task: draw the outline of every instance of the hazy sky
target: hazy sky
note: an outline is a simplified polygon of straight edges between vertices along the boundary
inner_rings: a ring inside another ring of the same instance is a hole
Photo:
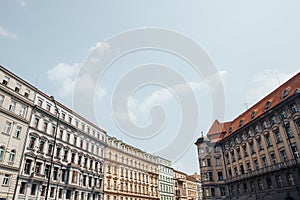
[[[83,1],[0,0],[0,64],[49,94],[54,96],[67,106],[72,107],[72,96],[75,80],[82,63],[98,44],[119,33],[136,28],[147,27],[155,27],[177,31],[191,38],[204,48],[215,64],[222,78],[226,97],[226,107],[225,120],[232,120],[258,100],[299,71],[300,61],[299,57],[300,47],[300,2],[296,0],[281,1],[277,0],[253,0],[249,1],[231,0],[220,1],[216,0],[196,0],[190,1],[162,0],[143,1],[139,0]],[[181,109],[177,99],[168,91],[157,85],[143,87],[134,94],[128,108],[132,122],[140,126],[146,126],[152,121],[149,117],[149,107],[159,104],[164,107],[166,114],[166,123],[159,134],[146,140],[132,137],[123,133],[117,126],[113,119],[113,113],[111,107],[111,97],[116,84],[124,74],[139,65],[146,63],[159,63],[166,64],[184,76],[196,95],[200,116],[200,123],[194,139],[200,136],[200,130],[207,132],[212,122],[212,105],[210,93],[203,84],[203,77],[197,75],[190,65],[179,58],[166,52],[150,50],[145,50],[127,55],[112,65],[98,83],[97,90],[95,94],[95,109],[98,125],[108,131],[109,135],[115,136],[132,145],[150,152],[155,152],[161,149],[173,139],[179,129],[181,120]],[[199,170],[195,146],[191,140],[187,150],[174,164],[175,168],[182,170],[190,174]]]

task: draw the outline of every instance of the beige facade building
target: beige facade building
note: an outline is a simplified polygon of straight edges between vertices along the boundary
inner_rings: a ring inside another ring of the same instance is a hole
[[[159,199],[158,186],[158,172],[157,161],[156,157],[129,145],[113,137],[108,137],[107,142],[106,154],[105,173],[105,177],[104,192],[105,196],[104,200],[144,200]]]
[[[102,129],[98,127],[47,95],[37,90],[34,107],[27,138],[25,142],[25,148],[18,182],[15,197],[20,200],[24,199],[28,200],[32,199],[57,199],[80,200],[99,200],[103,199],[103,170],[106,139],[106,132]]]
[[[200,137],[196,143],[198,149],[200,169],[205,199],[286,199],[291,200],[300,199],[300,161],[299,157],[300,141],[300,72],[296,75],[232,121],[225,123],[214,122],[206,137]]]
[[[12,199],[15,189],[17,177],[19,170],[21,161],[29,123],[34,100],[35,98],[35,91],[36,89],[26,82],[1,66],[0,67],[0,182],[1,186],[0,195],[0,199]]]

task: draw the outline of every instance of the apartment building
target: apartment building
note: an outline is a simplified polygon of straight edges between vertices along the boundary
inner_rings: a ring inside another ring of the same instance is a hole
[[[107,143],[106,153],[105,176],[104,192],[105,196],[105,200],[144,200],[159,199],[158,184],[158,166],[156,157],[145,152],[139,149],[129,145],[114,137],[108,136]]]
[[[17,177],[19,170],[25,142],[32,109],[35,97],[35,88],[25,81],[1,66],[0,67],[0,182],[1,186],[0,195],[0,199],[12,199],[15,190]]]
[[[186,192],[187,185],[185,180],[187,175],[184,173],[177,170],[174,170],[174,184],[175,196],[175,200],[180,200],[187,199],[187,190]]]
[[[103,199],[103,180],[104,158],[106,142],[106,132],[97,126],[74,112],[41,91],[37,91],[29,127],[28,136],[25,142],[25,149],[20,169],[19,178],[15,195],[15,199],[24,199],[28,200],[33,199],[55,199],[86,200],[99,200]]]
[[[199,160],[205,199],[286,199],[291,200],[296,199],[300,199],[300,161],[299,157],[300,139],[300,100],[299,96],[300,92],[300,72],[261,100],[232,121],[225,123],[221,123],[215,121],[206,137],[200,137],[196,143],[198,150]],[[217,154],[214,150],[216,148],[221,152],[219,155],[222,161],[217,168]],[[222,180],[217,174],[213,173],[207,175],[209,182],[205,182],[207,174],[213,171],[218,172],[222,172]],[[216,162],[214,165],[211,161],[213,160]],[[208,167],[210,161],[211,168]]]
[[[159,178],[158,179],[158,188],[159,192],[160,200],[174,200],[174,172],[173,170],[171,161],[168,160],[161,157],[157,157],[158,169]]]

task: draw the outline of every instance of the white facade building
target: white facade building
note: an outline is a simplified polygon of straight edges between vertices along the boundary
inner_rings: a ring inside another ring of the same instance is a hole
[[[174,172],[173,170],[171,161],[165,159],[160,157],[157,157],[158,166],[158,170],[159,178],[158,177],[159,188],[160,200],[174,200]]]
[[[19,171],[21,160],[29,122],[35,96],[35,88],[23,80],[1,66],[0,67],[0,185],[0,199],[12,199],[15,189],[17,176]]]

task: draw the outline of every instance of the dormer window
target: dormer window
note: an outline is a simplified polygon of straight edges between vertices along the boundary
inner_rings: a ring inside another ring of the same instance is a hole
[[[240,128],[243,124],[244,120],[242,118],[239,122],[239,126]]]
[[[300,93],[300,89],[298,87],[295,91],[295,94],[299,94]]]
[[[290,91],[290,89],[286,89],[283,91],[282,98],[283,100],[287,95],[288,97],[288,95]]]
[[[24,95],[27,99],[28,98],[30,93],[31,92],[27,89],[26,88]]]
[[[2,84],[7,86],[10,79],[10,78],[5,76],[2,82]]]
[[[265,106],[265,110],[269,109],[270,105],[271,107],[272,101],[267,101],[266,105]]]
[[[229,133],[233,132],[232,131],[232,127],[229,128]]]
[[[252,119],[256,116],[257,112],[255,109],[251,114],[251,119]]]
[[[21,84],[17,83],[15,88],[15,92],[19,92],[21,87]]]

